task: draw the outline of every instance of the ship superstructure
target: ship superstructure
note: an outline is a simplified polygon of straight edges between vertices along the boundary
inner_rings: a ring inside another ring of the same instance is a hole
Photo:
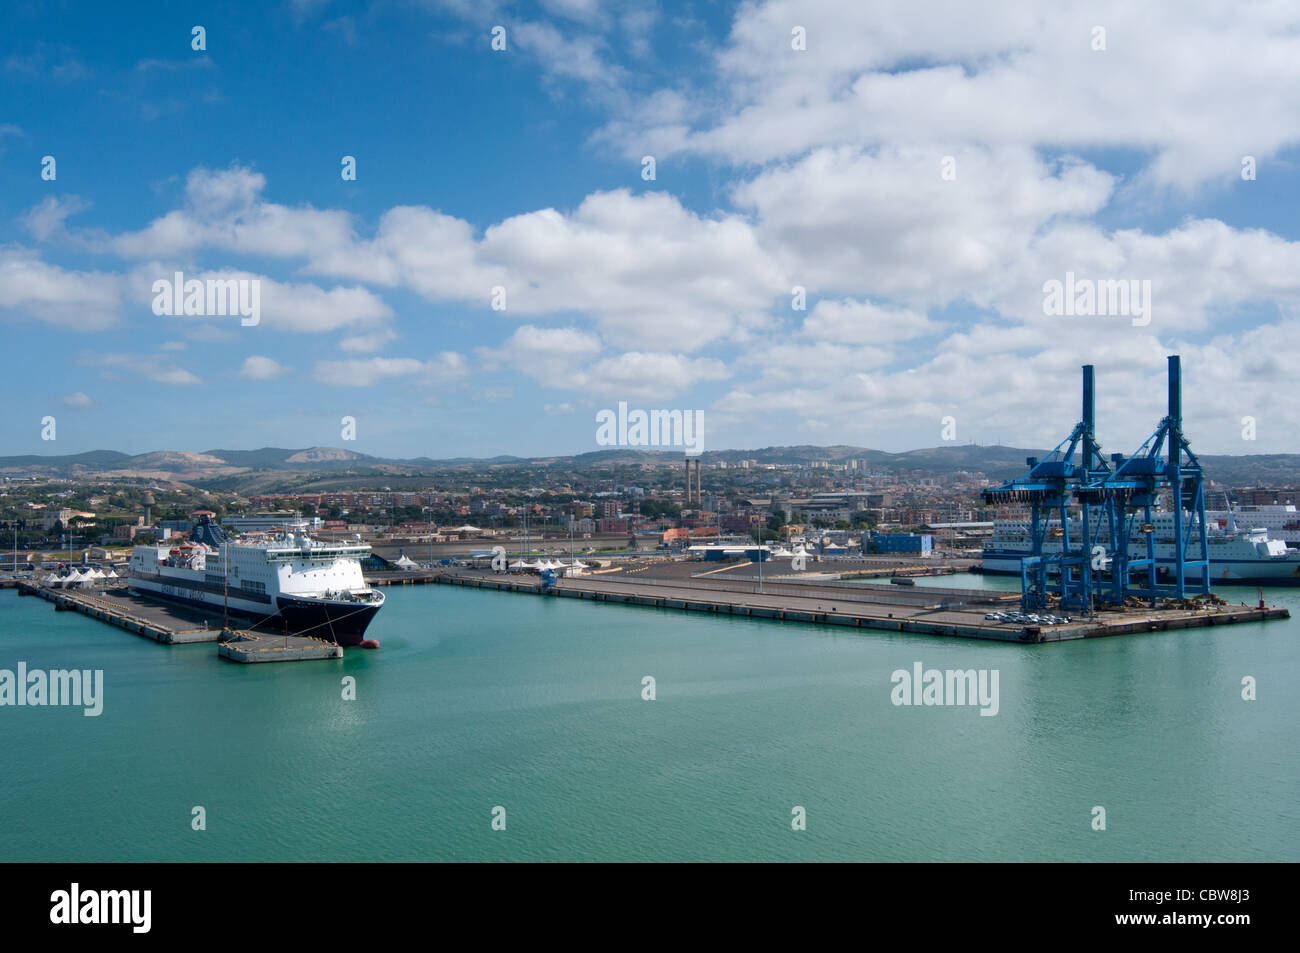
[[[1280,541],[1292,548],[1300,548],[1300,512],[1294,504],[1262,504],[1258,505],[1238,505],[1224,510],[1207,508],[1207,519],[1225,529],[1231,522],[1244,529],[1265,529],[1270,539]]]

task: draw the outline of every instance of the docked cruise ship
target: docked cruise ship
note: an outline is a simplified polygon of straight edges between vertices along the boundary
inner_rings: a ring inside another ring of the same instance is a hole
[[[237,615],[255,623],[334,641],[346,646],[378,647],[377,641],[364,639],[364,632],[385,601],[384,595],[366,585],[359,562],[371,549],[363,543],[327,543],[289,532],[231,539],[218,526],[204,517],[195,527],[190,539],[182,543],[135,546],[129,563],[128,586],[134,590]]]
[[[1270,539],[1281,541],[1291,548],[1300,548],[1300,512],[1294,504],[1268,504],[1264,505],[1237,505],[1228,510],[1207,509],[1207,518],[1212,525],[1216,522],[1222,529],[1234,520],[1238,524],[1266,530]]]
[[[1288,549],[1284,541],[1270,538],[1269,530],[1261,527],[1239,530],[1233,517],[1250,514],[1225,511],[1223,521],[1207,517],[1211,528],[1208,538],[1211,581],[1227,584],[1300,584],[1300,551]],[[1021,559],[1031,553],[1031,529],[1029,521],[997,520],[993,536],[983,544],[982,568],[985,573],[1021,574]],[[1174,516],[1170,513],[1155,513],[1151,525],[1156,558],[1175,559]],[[1059,520],[1051,520],[1042,546],[1045,554],[1059,553],[1063,545]],[[1146,556],[1145,538],[1136,531],[1129,549],[1131,555]],[[1070,538],[1076,544],[1081,537],[1082,523],[1078,517],[1070,519]],[[1107,528],[1099,522],[1100,514],[1093,514],[1093,537],[1107,538]],[[1200,559],[1200,540],[1193,538],[1187,544],[1188,559]]]

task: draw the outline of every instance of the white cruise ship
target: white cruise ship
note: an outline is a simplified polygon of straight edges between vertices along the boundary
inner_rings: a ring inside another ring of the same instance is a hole
[[[1260,528],[1238,531],[1230,513],[1226,513],[1227,518],[1217,533],[1214,529],[1215,520],[1207,515],[1211,528],[1208,538],[1211,581],[1230,584],[1300,584],[1300,551],[1289,550],[1283,541],[1271,538],[1267,529]],[[1021,574],[1021,558],[1031,553],[1030,521],[997,520],[993,536],[983,544],[982,568],[985,573]],[[1152,518],[1155,556],[1172,560],[1175,554],[1173,513],[1155,513]],[[1062,542],[1059,520],[1051,520],[1043,546],[1045,554],[1060,553]],[[1093,537],[1104,542],[1108,536],[1107,526],[1099,523],[1100,513],[1093,512]],[[1129,550],[1131,555],[1145,556],[1144,537],[1136,530]],[[1081,538],[1082,522],[1078,517],[1070,519],[1070,540],[1076,545]],[[1200,541],[1194,538],[1187,543],[1188,559],[1200,559]]]
[[[1207,519],[1212,525],[1216,523],[1222,528],[1226,528],[1234,519],[1237,525],[1266,530],[1270,539],[1281,541],[1291,548],[1300,548],[1300,512],[1293,504],[1269,504],[1265,505],[1238,505],[1229,510],[1207,510]]]
[[[377,648],[378,642],[364,639],[365,630],[384,603],[384,595],[366,585],[359,562],[371,549],[362,543],[323,543],[302,535],[287,533],[233,540],[205,517],[197,524],[188,542],[134,546],[128,569],[128,586],[134,590],[229,613],[273,627],[285,626],[289,632],[310,635],[348,645]]]

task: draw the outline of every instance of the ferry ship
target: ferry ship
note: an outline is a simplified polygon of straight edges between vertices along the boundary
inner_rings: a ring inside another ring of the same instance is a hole
[[[128,587],[133,590],[233,614],[270,627],[284,626],[289,632],[322,638],[347,646],[378,648],[377,641],[364,639],[366,629],[384,603],[384,595],[366,585],[359,562],[371,549],[363,543],[325,543],[291,532],[231,538],[204,516],[184,543],[134,546],[128,569]]]
[[[1258,527],[1239,532],[1233,517],[1237,514],[1229,512],[1225,521],[1209,520],[1208,543],[1211,581],[1226,584],[1300,584],[1300,551],[1288,549],[1284,541],[1271,538],[1267,529]],[[1031,554],[1031,529],[1029,521],[996,520],[992,537],[982,545],[982,571],[991,574],[1021,574],[1021,558]],[[1151,524],[1156,558],[1175,558],[1174,516],[1170,513],[1155,513]],[[1059,520],[1050,520],[1043,545],[1045,555],[1061,552],[1063,538]],[[1146,556],[1146,540],[1136,526],[1129,550],[1131,556]],[[1100,522],[1100,514],[1093,513],[1091,538],[1108,539],[1108,528]],[[1076,545],[1081,538],[1082,520],[1072,516],[1069,527],[1071,539]],[[1200,541],[1194,537],[1185,545],[1189,559],[1200,559]]]

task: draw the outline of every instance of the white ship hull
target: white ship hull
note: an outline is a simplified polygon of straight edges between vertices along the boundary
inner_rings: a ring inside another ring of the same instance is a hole
[[[1231,584],[1300,585],[1300,551],[1287,549],[1286,543],[1270,537],[1269,529],[1252,528],[1239,533],[1233,520],[1224,524],[1210,519],[1209,543],[1210,581]],[[1023,520],[997,520],[993,529],[993,539],[984,543],[983,572],[1021,575],[1021,559],[1031,552],[1030,524]],[[1173,539],[1178,526],[1173,513],[1157,512],[1144,535],[1138,523],[1128,546],[1130,558],[1139,559],[1146,555],[1149,535],[1157,559],[1173,560],[1178,551]],[[1048,535],[1043,542],[1043,555],[1060,555],[1062,543],[1060,520],[1050,520],[1045,531]],[[1106,543],[1110,532],[1098,513],[1091,518],[1092,529],[1088,537]],[[1071,545],[1078,546],[1083,537],[1083,520],[1072,516],[1069,524]],[[1200,560],[1201,548],[1199,537],[1193,534],[1186,544],[1187,560]],[[1162,577],[1167,577],[1167,565],[1156,569]]]
[[[1254,583],[1277,584],[1300,584],[1300,559],[1272,560],[1215,560],[1212,555],[1210,567],[1211,582],[1249,584]],[[1021,558],[1030,555],[1028,546],[1023,550],[984,551],[982,559],[982,571],[987,574],[1003,574],[1020,576],[1021,570]]]
[[[1243,533],[1223,534],[1211,532],[1208,539],[1211,582],[1235,584],[1300,584],[1300,551],[1288,550],[1282,541],[1274,539],[1264,529],[1252,529]],[[995,525],[994,538],[983,545],[982,570],[987,573],[1020,575],[1021,559],[1032,552],[1026,522],[999,522]],[[1177,551],[1173,539],[1174,525],[1172,514],[1153,515],[1154,553],[1157,559],[1173,560]],[[1129,546],[1130,558],[1144,558],[1148,540],[1136,534]],[[1061,536],[1050,535],[1043,542],[1044,555],[1058,555],[1062,549]],[[1199,560],[1201,551],[1199,540],[1193,537],[1186,546],[1188,560]],[[1081,521],[1071,519],[1070,524],[1071,540],[1076,546],[1082,535]],[[1048,528],[1048,533],[1059,532],[1059,522],[1053,521]],[[1098,536],[1099,523],[1093,522],[1092,537]],[[1167,573],[1167,567],[1158,567],[1162,576]],[[1101,533],[1103,543],[1106,537],[1104,528]]]

